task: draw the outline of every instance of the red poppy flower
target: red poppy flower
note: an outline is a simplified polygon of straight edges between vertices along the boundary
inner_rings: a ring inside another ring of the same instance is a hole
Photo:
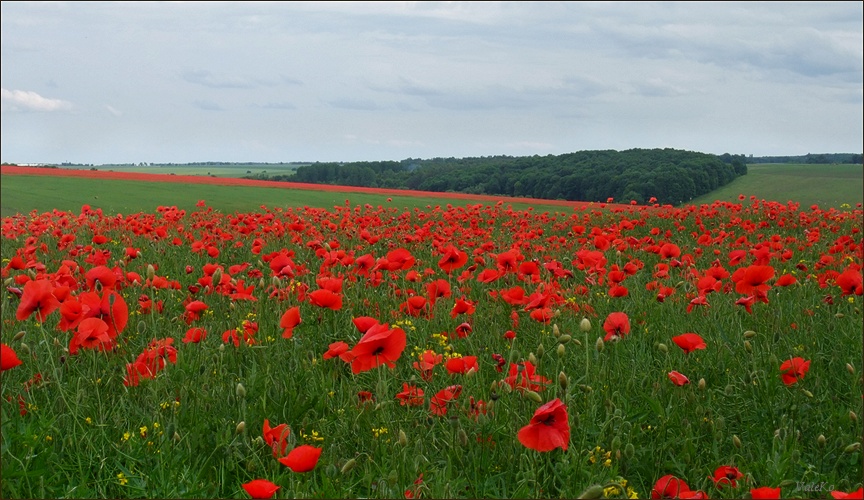
[[[448,372],[452,374],[464,374],[473,369],[475,372],[479,370],[479,366],[476,356],[466,356],[462,357],[449,359],[446,363],[445,366]]]
[[[355,326],[361,334],[365,334],[371,327],[376,325],[379,323],[377,319],[367,316],[362,316],[351,319]]]
[[[456,318],[460,314],[465,314],[472,315],[475,311],[475,303],[474,303],[463,298],[456,299],[456,301],[451,311],[451,318]]]
[[[282,337],[287,339],[293,337],[293,328],[300,324],[302,321],[300,317],[300,311],[299,306],[295,306],[288,309],[282,316],[280,320],[280,328],[283,328]]]
[[[698,334],[692,333],[686,333],[672,338],[673,342],[681,348],[687,354],[695,350],[704,349],[707,347],[703,339]]]
[[[412,316],[417,317],[425,313],[428,313],[428,303],[426,298],[422,296],[412,296],[407,299],[405,303],[400,304],[399,309],[400,311]]]
[[[427,381],[431,380],[434,367],[442,361],[444,355],[438,354],[431,350],[427,350],[419,355],[419,360],[413,363],[414,368],[421,372],[422,378]]]
[[[407,383],[403,383],[403,390],[395,396],[400,400],[400,404],[404,406],[420,406],[424,404],[425,399],[423,390]]]
[[[525,446],[540,452],[550,451],[556,448],[561,448],[566,451],[569,445],[570,431],[566,406],[562,403],[560,399],[556,398],[536,410],[528,425],[520,429],[517,435],[520,442]]]
[[[280,487],[267,480],[261,479],[257,479],[241,485],[252,499],[269,499],[273,497],[276,492]]]
[[[552,319],[554,314],[551,308],[545,307],[544,308],[534,309],[530,312],[529,316],[534,320],[541,323],[548,324]]]
[[[97,318],[86,318],[79,324],[76,332],[70,340],[69,349],[70,354],[75,355],[80,347],[93,349],[108,350],[112,345],[112,341],[108,333],[109,329],[108,325],[101,319]]]
[[[783,362],[780,367],[781,375],[784,385],[790,385],[795,384],[798,380],[803,379],[809,369],[810,364],[810,360],[805,360],[800,357],[793,358]]]
[[[263,440],[272,448],[274,458],[278,458],[284,456],[288,444],[287,439],[290,433],[290,428],[284,423],[272,428],[270,426],[269,419],[265,419],[263,426]]]
[[[439,260],[438,265],[444,272],[449,274],[453,271],[462,267],[467,263],[468,257],[467,253],[460,250],[452,246],[449,246],[443,250],[444,256]]]
[[[740,268],[733,273],[732,278],[736,285],[736,292],[745,295],[755,295],[759,292],[764,293],[768,291],[771,287],[765,283],[774,277],[775,271],[772,266],[760,265],[752,265],[745,268]]]
[[[42,279],[28,281],[24,286],[23,293],[18,307],[16,313],[16,320],[23,321],[30,317],[35,311],[37,319],[40,323],[44,323],[46,317],[55,310],[60,307],[60,303],[56,297],[52,293],[54,288],[51,281]]]
[[[858,490],[848,493],[840,491],[835,490],[830,492],[832,498],[837,499],[864,499],[864,488],[859,488]]]
[[[604,322],[603,327],[607,334],[604,338],[604,341],[608,341],[614,338],[618,338],[630,332],[630,325],[629,318],[626,313],[620,312],[614,312],[609,314]]]
[[[385,363],[390,368],[395,368],[395,362],[401,355],[406,345],[406,333],[400,328],[390,329],[388,324],[377,324],[368,330],[350,352],[352,356],[352,372],[355,374],[372,369]]]
[[[531,390],[537,392],[543,391],[551,381],[543,376],[536,374],[536,367],[529,361],[525,361],[518,364],[511,363],[509,370],[508,375],[504,380],[511,388],[519,390]]]
[[[721,487],[724,485],[729,485],[734,488],[738,486],[736,480],[742,477],[743,475],[737,467],[723,465],[715,469],[712,479],[717,487]]]
[[[862,273],[860,270],[850,267],[846,269],[835,278],[835,284],[840,287],[843,295],[860,295],[864,294],[864,281],[862,281]]]
[[[690,382],[688,378],[682,374],[676,371],[670,371],[667,375],[670,380],[676,385],[681,386],[688,384]]]
[[[449,298],[452,293],[450,285],[448,282],[442,279],[438,279],[426,285],[428,299],[433,306],[438,298]]]
[[[22,361],[17,356],[14,350],[9,346],[5,344],[0,344],[0,371],[6,371],[22,364]]]
[[[756,300],[754,296],[747,296],[737,299],[734,305],[739,305],[743,306],[748,313],[752,314],[752,306]]]
[[[183,340],[184,343],[198,343],[205,339],[207,334],[206,330],[203,328],[197,327],[193,327],[188,329],[185,336]]]
[[[348,344],[342,341],[337,341],[329,345],[328,351],[325,352],[322,357],[326,360],[331,358],[338,357],[345,362],[351,362],[354,356],[349,353],[350,348]]]
[[[322,452],[324,448],[319,448],[308,445],[302,445],[295,448],[284,457],[279,459],[279,462],[288,467],[293,471],[299,473],[309,472],[315,468]]]
[[[778,278],[775,282],[775,286],[785,287],[790,286],[796,283],[797,279],[793,275],[789,274],[785,274]]]
[[[104,289],[113,289],[117,281],[117,277],[112,269],[111,269],[106,266],[96,266],[86,272],[85,277],[88,290],[94,290],[97,283]]]
[[[323,289],[319,289],[309,294],[310,300],[312,304],[323,308],[328,308],[332,310],[338,310],[342,308],[342,296],[329,290]]]
[[[760,488],[750,489],[750,494],[752,499],[781,499],[781,488],[761,487]]]
[[[666,475],[657,480],[651,492],[651,498],[655,500],[680,498],[682,493],[690,491],[689,487],[686,482],[672,475]]]
[[[208,309],[208,305],[201,301],[196,300],[188,303],[185,307],[185,312],[183,317],[187,324],[190,324],[200,318],[204,311]]]
[[[462,387],[461,385],[452,385],[436,393],[430,400],[430,411],[435,415],[442,416],[446,414],[448,409],[447,404],[458,398],[461,393]]]

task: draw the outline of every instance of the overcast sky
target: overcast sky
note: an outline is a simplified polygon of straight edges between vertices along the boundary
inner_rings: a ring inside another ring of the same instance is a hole
[[[255,162],[396,160],[416,158],[551,154],[600,149],[667,148],[761,156],[818,153],[862,153],[863,2],[609,2],[257,2],[1,2],[2,10],[2,161],[21,163]]]

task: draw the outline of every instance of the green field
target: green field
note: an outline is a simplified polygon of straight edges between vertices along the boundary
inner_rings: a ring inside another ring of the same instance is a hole
[[[800,203],[803,209],[815,204],[823,208],[840,208],[844,204],[853,205],[864,202],[864,166],[850,164],[750,164],[748,168],[748,174],[734,180],[730,183],[704,196],[694,199],[689,203],[699,205],[719,200],[728,201],[738,201],[739,195],[754,196],[760,199],[785,203],[790,200]]]
[[[265,174],[272,175],[276,174],[283,175],[293,173],[300,164],[270,164],[266,165],[256,164],[194,165],[155,165],[147,166],[125,165],[100,165],[92,168],[102,171],[127,172],[157,174],[166,174],[219,177],[240,178],[252,175]]]
[[[85,203],[94,209],[101,208],[105,214],[123,213],[154,212],[158,206],[174,206],[189,211],[195,211],[198,200],[205,200],[208,206],[226,213],[256,210],[263,205],[269,208],[306,206],[326,208],[345,204],[346,199],[353,205],[388,205],[410,208],[452,204],[457,206],[473,202],[469,199],[463,201],[409,196],[392,196],[347,192],[333,192],[276,188],[111,180],[100,180],[64,177],[10,175],[2,177],[0,188],[0,216],[4,217],[33,211],[48,212],[54,210],[78,212]],[[518,210],[529,208],[528,204],[513,203],[513,208]],[[549,210],[563,210],[561,206],[549,206]]]

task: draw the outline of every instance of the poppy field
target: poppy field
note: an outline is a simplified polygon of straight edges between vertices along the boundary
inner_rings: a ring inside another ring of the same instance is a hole
[[[864,210],[824,208],[743,199],[684,207],[598,204],[518,210],[507,204],[430,205],[422,208],[344,204],[327,209],[307,206],[224,213],[200,201],[193,211],[162,205],[152,212],[112,216],[90,208],[3,217],[0,247],[3,280],[0,400],[3,497],[299,498],[862,498],[862,275]]]

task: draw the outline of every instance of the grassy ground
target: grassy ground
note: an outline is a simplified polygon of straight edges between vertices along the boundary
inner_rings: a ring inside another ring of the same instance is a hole
[[[790,200],[799,202],[804,209],[814,204],[824,208],[839,208],[844,204],[853,205],[864,202],[864,169],[862,165],[842,164],[754,164],[748,166],[748,174],[704,196],[694,199],[689,203],[699,205],[717,200],[737,202],[739,195],[755,196],[759,199],[782,202]]]
[[[265,166],[253,164],[247,165],[211,165],[205,166],[183,165],[148,166],[118,165],[101,165],[95,168],[101,171],[128,172],[160,174],[193,175],[240,178],[255,174],[277,174],[282,175],[293,173],[300,164],[270,165]]]

